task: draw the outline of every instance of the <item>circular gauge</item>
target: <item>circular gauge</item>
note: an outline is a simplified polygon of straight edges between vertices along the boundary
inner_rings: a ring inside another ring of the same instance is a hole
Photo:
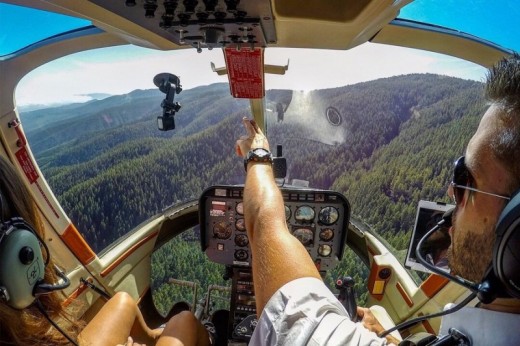
[[[240,261],[244,261],[248,259],[248,252],[242,249],[238,249],[240,250],[235,251],[234,256],[236,260]]]
[[[324,208],[320,211],[318,216],[319,222],[325,225],[331,225],[335,223],[338,220],[339,216],[338,210],[333,207],[329,206]]]
[[[309,245],[312,243],[313,239],[313,234],[312,230],[305,228],[298,228],[293,231],[293,235],[305,246]]]
[[[315,216],[315,212],[313,208],[305,205],[305,206],[298,207],[295,212],[295,220],[301,222],[310,222],[314,220]]]
[[[240,231],[245,231],[245,222],[243,218],[241,218],[236,220],[235,225],[236,229]]]
[[[231,228],[226,222],[222,221],[223,222],[216,223],[213,228],[213,236],[219,239],[227,239],[231,236],[232,230]]]
[[[330,228],[324,228],[326,229],[322,229],[319,234],[320,239],[324,241],[331,241],[334,236],[334,230]]]
[[[243,202],[239,202],[236,206],[235,211],[236,209],[236,211],[239,215],[243,215],[244,212],[243,207]]]
[[[285,214],[286,220],[289,220],[292,214],[290,207],[289,208],[286,204],[285,206]]]
[[[319,244],[318,251],[319,255],[323,257],[329,257],[332,251],[332,247],[329,245],[325,244],[321,244],[320,246]]]
[[[248,245],[248,239],[247,235],[243,234],[239,234],[235,236],[235,243],[237,246],[244,247]]]

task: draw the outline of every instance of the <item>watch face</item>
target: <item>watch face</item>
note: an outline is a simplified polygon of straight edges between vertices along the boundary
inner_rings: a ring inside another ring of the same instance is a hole
[[[257,156],[262,158],[265,157],[269,155],[269,151],[266,150],[261,148],[258,148],[254,150],[255,155],[257,155]]]

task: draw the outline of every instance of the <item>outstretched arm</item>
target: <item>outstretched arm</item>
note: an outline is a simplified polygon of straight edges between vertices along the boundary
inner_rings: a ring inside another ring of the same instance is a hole
[[[302,278],[321,278],[315,265],[304,246],[290,233],[286,223],[284,203],[280,190],[276,185],[271,164],[252,161],[248,163],[244,192],[244,216],[252,253],[253,278],[256,299],[257,315],[261,315],[269,300],[282,286],[294,280]],[[316,285],[316,280],[306,282],[314,287],[309,289],[309,294],[315,289],[314,296],[319,297],[320,302],[304,299],[305,293],[300,289],[288,295],[289,302],[277,302],[283,305],[288,303],[290,312],[281,314],[279,320],[261,324],[261,318],[255,331],[253,344],[280,344],[284,343],[293,344],[307,343],[312,335],[314,342],[335,340],[331,343],[346,343],[355,340],[372,340],[374,344],[384,344],[384,340],[376,337],[360,324],[351,322],[341,305],[328,290],[322,291],[323,285]],[[239,156],[245,157],[250,150],[258,148],[269,149],[268,141],[255,122],[244,118],[243,123],[248,133],[237,141],[236,149]],[[371,314],[357,310],[363,318],[363,326],[370,327],[379,326],[377,320]],[[295,312],[297,304],[304,304],[308,312],[300,314]],[[283,331],[279,334],[272,332],[273,322]],[[276,314],[280,306],[268,308]],[[306,319],[308,323],[298,323],[298,319]]]
[[[248,162],[244,191],[244,216],[252,253],[253,278],[256,300],[257,314],[260,315],[271,296],[286,283],[298,278],[309,277],[321,278],[312,260],[303,245],[289,233],[285,219],[284,202],[280,191],[275,182],[272,166],[268,163]],[[244,117],[243,122],[247,132],[247,136],[242,136],[237,142],[237,152],[239,156],[245,157],[250,150],[257,148],[269,149],[268,141],[256,123]]]

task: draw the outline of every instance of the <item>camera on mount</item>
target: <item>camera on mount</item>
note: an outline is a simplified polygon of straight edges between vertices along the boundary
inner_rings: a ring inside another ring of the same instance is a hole
[[[174,117],[176,112],[180,110],[181,106],[178,102],[174,102],[174,98],[175,94],[179,94],[182,90],[179,77],[169,73],[160,73],[154,77],[153,81],[160,91],[166,94],[165,99],[161,103],[161,107],[163,108],[163,112],[162,116],[158,116],[157,119],[158,129],[162,131],[167,131],[175,129],[175,122]]]

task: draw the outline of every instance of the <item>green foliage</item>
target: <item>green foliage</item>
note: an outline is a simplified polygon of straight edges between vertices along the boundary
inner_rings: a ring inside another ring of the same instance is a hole
[[[175,238],[153,253],[152,258],[152,276],[150,284],[153,294],[154,302],[159,312],[166,315],[175,302],[184,301],[192,305],[193,299],[193,293],[192,289],[169,283],[169,279],[177,279],[196,283],[198,288],[197,293],[197,300],[203,297],[210,285],[230,286],[230,281],[224,281],[222,277],[224,273],[224,267],[209,261],[205,255],[200,249],[200,244],[192,229]],[[216,300],[219,304],[213,307],[215,310],[225,308],[229,309],[229,298],[226,300]],[[219,295],[212,293],[212,297]]]

